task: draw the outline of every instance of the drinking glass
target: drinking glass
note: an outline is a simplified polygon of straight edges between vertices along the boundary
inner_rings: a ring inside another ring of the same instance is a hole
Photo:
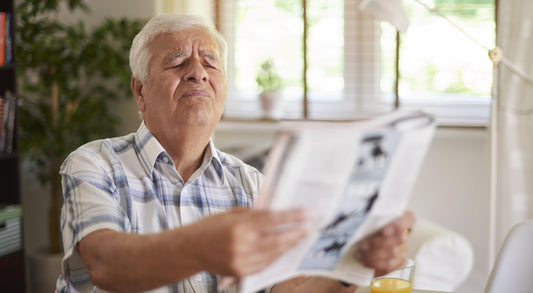
[[[416,264],[414,260],[410,259],[406,259],[405,264],[400,268],[386,275],[376,278],[372,280],[370,288],[372,293],[411,293],[412,289],[412,285]]]

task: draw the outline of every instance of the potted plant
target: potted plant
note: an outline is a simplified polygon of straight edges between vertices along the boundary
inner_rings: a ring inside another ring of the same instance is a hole
[[[129,47],[134,36],[142,27],[142,21],[125,19],[108,19],[91,29],[86,28],[82,22],[67,24],[60,21],[58,16],[60,5],[65,4],[71,11],[78,10],[89,13],[84,0],[21,0],[17,2],[16,43],[16,56],[18,88],[18,95],[21,103],[19,112],[20,150],[25,161],[29,163],[43,187],[48,187],[51,200],[49,214],[49,244],[48,252],[53,254],[62,252],[59,229],[60,209],[62,202],[62,196],[59,167],[68,154],[82,144],[91,140],[112,135],[118,119],[109,106],[109,102],[129,95],[130,72],[128,64]],[[32,272],[30,259],[30,273]]]
[[[256,83],[260,90],[260,94],[259,95],[263,112],[265,118],[272,119],[280,119],[283,113],[281,107],[282,105],[282,101],[281,90],[283,87],[282,79],[276,70],[273,60],[270,58],[261,63],[256,75]]]

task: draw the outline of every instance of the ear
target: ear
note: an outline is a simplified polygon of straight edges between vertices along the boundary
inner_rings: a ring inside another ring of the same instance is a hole
[[[136,100],[138,110],[141,112],[145,112],[146,106],[144,99],[143,92],[143,85],[140,80],[132,76],[131,79],[131,88]]]

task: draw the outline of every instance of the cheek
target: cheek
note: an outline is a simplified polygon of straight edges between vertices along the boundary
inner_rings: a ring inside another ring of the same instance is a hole
[[[221,86],[218,90],[219,100],[223,101],[221,102],[223,103],[225,101],[227,92],[226,91],[226,86],[225,85]]]
[[[177,87],[179,83],[179,79],[174,79],[170,78],[160,77],[150,81],[151,86],[148,91],[148,95],[154,100],[151,102],[157,102],[159,104],[167,102],[172,100],[172,98],[175,94]]]
[[[226,81],[224,77],[217,77],[217,78],[213,80],[213,87],[217,96],[217,99],[223,103],[225,101],[226,95]]]

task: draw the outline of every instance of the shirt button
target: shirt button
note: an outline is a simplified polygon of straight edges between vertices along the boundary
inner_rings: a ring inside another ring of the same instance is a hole
[[[201,275],[197,275],[196,278],[196,280],[200,282],[202,280],[202,276]]]
[[[163,160],[165,163],[168,163],[169,161],[168,157],[164,157]]]

